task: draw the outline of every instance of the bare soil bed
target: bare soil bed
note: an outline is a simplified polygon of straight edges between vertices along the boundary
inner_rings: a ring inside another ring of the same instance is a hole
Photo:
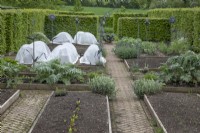
[[[165,128],[169,133],[199,133],[200,131],[200,97],[197,96],[197,94],[185,93],[172,93],[165,92],[154,95],[148,96],[148,100],[149,100],[151,104]]]
[[[144,68],[146,66],[149,68],[156,68],[160,67],[162,63],[165,63],[167,61],[168,57],[139,57],[141,58],[131,59],[126,59],[127,62],[130,68],[136,66],[138,66],[140,68]]]
[[[3,105],[14,93],[18,90],[12,89],[0,89],[0,105]]]
[[[105,96],[103,96],[89,92],[67,92],[69,93],[65,96],[59,97],[52,96],[49,102],[41,116],[35,126],[32,132],[33,133],[60,133],[65,132],[65,133],[69,131],[70,119],[76,107],[76,103],[77,99],[80,99],[80,109],[78,113],[78,118],[75,122],[75,128],[77,129],[77,133],[108,133],[108,122],[107,107],[106,100]]]

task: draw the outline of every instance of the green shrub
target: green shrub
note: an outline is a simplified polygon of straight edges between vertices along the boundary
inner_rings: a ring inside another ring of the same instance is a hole
[[[168,52],[166,53],[171,54],[180,54],[184,53],[190,49],[190,45],[188,41],[186,39],[182,38],[177,40],[172,41],[169,47],[168,48]]]
[[[135,93],[139,98],[143,98],[144,96],[144,94],[154,94],[162,90],[163,83],[161,83],[157,81],[146,79],[141,79],[134,81],[133,88],[133,89]]]
[[[168,52],[168,45],[166,43],[162,42],[157,45],[158,46],[158,50],[164,54],[167,54]]]
[[[146,18],[135,18],[126,17],[122,18],[119,18],[118,23],[117,36],[118,34],[119,38],[123,37],[127,36],[125,37],[141,38],[142,40],[153,41],[170,41],[170,25],[167,19],[162,19],[148,18],[149,22],[150,22],[148,26],[145,24],[146,20]]]
[[[135,39],[131,38],[124,37],[126,38],[123,38],[117,42],[117,44],[114,50],[115,54],[120,58],[123,59],[128,59],[135,58],[139,55],[141,42],[143,42],[139,39]]]
[[[144,53],[149,55],[153,55],[156,54],[157,50],[157,44],[152,42],[144,41],[144,43],[143,41],[141,45],[142,53]]]
[[[159,77],[156,73],[151,71],[152,72],[149,72],[144,75],[144,79],[151,80],[158,80],[159,78]]]
[[[113,98],[114,97],[116,92],[115,88],[115,84],[114,80],[109,77],[103,76],[99,76],[95,77],[89,81],[89,86],[91,87],[92,91],[92,92],[104,95],[106,95],[110,98]]]
[[[114,13],[113,16],[113,29],[115,34],[117,34],[118,26],[119,26],[118,21],[119,18],[124,17],[130,17],[134,18],[139,17],[147,17],[147,14],[142,14],[128,13]]]
[[[106,16],[106,17],[105,21],[106,19],[104,27],[114,28],[113,27],[113,17],[111,15],[110,17]],[[100,16],[99,19],[99,21],[104,17],[102,16]]]

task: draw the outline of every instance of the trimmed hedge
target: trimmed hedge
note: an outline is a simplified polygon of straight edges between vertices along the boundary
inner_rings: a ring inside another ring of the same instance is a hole
[[[106,21],[104,27],[114,28],[113,27],[113,17],[111,15],[110,17],[106,17]],[[99,17],[99,23],[100,21],[100,20],[104,17],[102,16]]]
[[[54,22],[53,23],[54,32],[53,35],[54,36],[60,32],[66,31],[67,32],[73,36],[76,34],[76,24],[75,22],[76,16],[79,20],[78,31],[83,31],[90,32],[96,36],[97,36],[98,16],[85,16],[61,15],[56,15],[56,18]],[[46,16],[45,21],[45,34],[50,38],[52,38],[52,33],[51,26],[52,28],[52,23],[49,19],[48,16]]]
[[[155,41],[170,41],[170,24],[169,24],[167,19],[149,18],[149,22],[150,22],[149,26],[146,26],[145,23],[146,18],[135,18],[123,17],[125,18],[120,18],[118,21],[118,31],[117,33],[119,38],[121,38],[125,36],[128,37],[138,38],[138,37],[142,39],[142,40]],[[138,23],[139,25],[139,37],[138,34]]]
[[[65,15],[85,15],[83,16],[88,15],[95,15],[95,13],[89,12],[74,12],[60,11],[54,11],[58,13],[56,14]]]
[[[194,14],[194,20],[193,25],[194,29],[193,34],[193,45],[192,49],[196,52],[200,52],[200,11],[195,11]]]
[[[46,32],[51,38],[51,23],[47,16],[50,14],[55,14],[64,13],[61,11],[52,10],[32,9],[13,9],[11,10],[0,10],[0,42],[1,40],[0,49],[0,54],[4,54],[10,52],[14,52],[18,51],[21,46],[22,45],[27,43],[28,42],[27,37],[34,33],[35,32]],[[94,16],[89,16],[89,15],[94,13],[74,13],[76,14],[80,14],[80,16],[72,16],[60,15],[56,15],[57,17],[54,23],[57,26],[54,26],[55,30],[55,34],[54,35],[58,33],[58,32],[65,31],[69,32],[72,35],[74,35],[76,31],[75,22],[75,17],[79,18],[80,22],[78,30],[87,31],[92,33],[95,35],[97,35],[97,33],[98,17]],[[85,16],[82,15],[87,15]]]
[[[115,35],[117,33],[118,25],[118,19],[122,17],[147,17],[147,14],[142,14],[128,13],[129,14],[125,13],[114,13],[113,16],[113,28]]]
[[[148,16],[150,17],[157,18],[165,18],[169,20],[170,17],[175,17],[175,23],[171,24],[172,38],[172,40],[178,38],[182,37],[186,37],[191,45],[193,42],[197,42],[198,41],[194,41],[193,31],[197,28],[193,26],[194,21],[200,21],[193,18],[197,17],[194,15],[196,10],[200,10],[199,9],[191,8],[182,8],[176,9],[170,8],[168,9],[157,9],[151,10],[148,12]]]
[[[44,20],[46,12],[45,10],[31,10],[25,9],[27,10],[8,10],[0,11],[1,22],[0,27],[1,25],[0,29],[1,43],[0,48],[3,48],[0,50],[0,54],[3,54],[7,52],[13,51],[17,51],[21,45],[27,42],[27,41],[26,37],[33,33],[34,32],[39,32],[37,31],[43,32],[44,26]]]

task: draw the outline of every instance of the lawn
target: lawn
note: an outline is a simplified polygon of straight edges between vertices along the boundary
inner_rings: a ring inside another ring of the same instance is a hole
[[[96,7],[82,7],[84,8],[83,12],[93,12],[97,15],[103,15],[108,12],[112,13],[110,14],[117,12],[121,12],[121,8],[112,8]],[[149,10],[144,10],[132,9],[126,9],[125,12],[128,13],[145,13]],[[61,6],[60,5],[59,10],[72,11],[74,7],[75,6]]]

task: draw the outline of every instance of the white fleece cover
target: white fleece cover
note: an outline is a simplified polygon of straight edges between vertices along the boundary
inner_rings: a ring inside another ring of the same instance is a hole
[[[74,43],[82,45],[85,45],[98,44],[98,43],[95,37],[92,33],[88,32],[79,31],[79,33],[78,31],[74,38]]]
[[[65,43],[61,44],[63,45],[59,45],[53,49],[53,50],[49,56],[47,60],[47,61],[55,59],[59,59],[62,64],[67,63],[75,64],[78,60],[80,56],[77,51],[75,47],[72,43],[68,43],[69,42]]]
[[[26,44],[22,45],[17,54],[15,60],[19,62],[21,64],[33,64],[33,43],[29,44]],[[50,51],[49,47],[44,42],[40,41],[36,41],[34,42],[35,48],[35,59],[38,58],[36,62],[40,62],[48,60],[47,59],[47,58],[51,52]]]
[[[103,64],[103,66],[106,62],[106,59],[103,57],[101,53],[99,53],[99,47],[97,45],[93,44],[92,46],[91,44],[85,52],[84,55],[80,58],[80,62],[81,64],[96,65],[99,63]]]
[[[53,38],[51,42],[54,44],[60,44],[68,42],[69,43],[73,43],[73,39],[71,35],[67,32],[61,32],[54,37]]]

